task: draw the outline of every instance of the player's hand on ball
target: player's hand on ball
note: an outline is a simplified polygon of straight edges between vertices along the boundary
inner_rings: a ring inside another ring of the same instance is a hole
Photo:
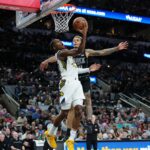
[[[44,61],[40,64],[40,70],[43,71],[48,68],[48,62]]]
[[[98,70],[103,66],[100,64],[92,64],[89,68],[90,72],[93,72]]]
[[[87,34],[88,28],[88,23],[86,21],[83,29],[78,29],[76,30],[84,35]]]
[[[74,19],[73,24],[73,28],[77,31],[83,34],[86,34],[88,29],[88,23],[86,19],[82,17],[78,17]]]

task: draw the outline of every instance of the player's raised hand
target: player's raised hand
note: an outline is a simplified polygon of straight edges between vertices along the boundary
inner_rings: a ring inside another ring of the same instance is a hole
[[[43,71],[48,68],[48,62],[46,61],[42,61],[44,62],[41,62],[40,66],[40,70]]]
[[[81,33],[84,35],[86,35],[88,31],[88,24],[86,20],[84,27],[80,32]]]
[[[128,48],[128,42],[127,41],[119,43],[117,47],[119,51],[120,50],[123,50]]]
[[[102,66],[101,64],[92,64],[89,68],[90,72],[94,72],[100,69]]]
[[[76,31],[80,32],[80,33],[84,34],[84,35],[87,34],[87,31],[88,31],[88,23],[87,20],[83,18],[79,19],[79,24],[76,23],[76,22],[74,22],[74,27]],[[80,18],[80,17],[79,17]]]

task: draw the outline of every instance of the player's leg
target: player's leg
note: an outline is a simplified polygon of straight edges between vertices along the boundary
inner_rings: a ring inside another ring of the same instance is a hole
[[[80,126],[80,121],[82,117],[83,103],[83,99],[85,99],[84,92],[83,94],[83,89],[81,84],[79,81],[79,84],[76,90],[76,91],[73,96],[73,100],[72,105],[74,109],[74,116],[72,124],[72,129],[77,130],[78,130],[78,129]]]
[[[82,114],[82,105],[79,105],[79,103],[82,103],[83,105],[83,100],[76,100],[76,101],[78,104],[74,106],[74,117],[72,121],[72,127],[70,131],[70,135],[67,141],[66,142],[68,149],[69,150],[74,150],[74,139],[75,139],[77,134],[77,130],[78,130],[80,126],[80,122]],[[77,102],[78,101],[80,102]]]
[[[83,109],[82,105],[79,105],[79,104],[75,106],[74,109],[74,116],[72,124],[72,129],[74,130],[78,130],[80,126],[80,122],[82,115],[82,109]],[[82,102],[79,103],[83,103],[83,100],[77,100]]]
[[[63,119],[67,117],[68,111],[69,110],[61,110],[60,114],[57,116],[53,124],[48,130],[48,131],[45,132],[46,137],[47,141],[50,146],[50,147],[55,148],[57,147],[56,140],[55,142],[56,137],[57,129]]]
[[[72,100],[73,98],[72,105],[74,108],[74,117],[72,123],[72,128],[70,132],[70,136],[68,140],[66,142],[67,146],[69,150],[74,150],[74,140],[76,136],[77,130],[79,129],[81,117],[82,117],[82,113],[83,99],[85,99],[85,98],[82,87],[80,82],[77,81],[77,86],[75,91],[76,91],[73,95]]]
[[[85,99],[86,111],[88,121],[90,119],[91,119],[93,113],[92,104],[91,96],[90,89],[88,92],[84,93],[85,95],[86,101]]]
[[[90,89],[90,83],[89,79],[88,79],[81,81],[83,88],[83,89],[85,96],[86,101],[85,99],[86,110],[87,118],[87,119],[91,119],[92,117],[93,111],[92,107],[92,103]],[[70,135],[70,131],[72,127],[72,124],[74,116],[74,109],[70,109],[72,110],[69,110],[67,118],[67,137],[71,136]]]
[[[85,77],[84,79],[81,79],[81,84],[82,84],[85,97],[86,101],[85,99],[86,111],[87,118],[88,120],[92,118],[93,111],[92,106],[91,94],[90,89],[91,89],[90,85],[90,81],[89,77]]]
[[[70,135],[70,131],[72,128],[72,124],[74,116],[74,108],[72,107],[69,111],[67,117],[67,122],[66,120],[67,127],[67,131],[66,140]]]
[[[56,147],[57,146],[56,143],[55,139],[57,127],[58,127],[63,119],[67,117],[68,113],[68,112],[71,108],[72,100],[72,96],[74,92],[74,89],[77,87],[73,88],[72,87],[72,82],[68,82],[67,80],[61,80],[59,85],[60,87],[60,94],[61,92],[60,98],[61,112],[56,118],[54,122],[52,127],[49,129],[48,130],[49,140],[47,136],[48,142],[52,148]]]
[[[92,140],[93,149],[96,150],[97,150],[97,141],[95,139],[93,142]]]
[[[91,150],[92,148],[91,140],[87,140],[86,142],[87,150]]]

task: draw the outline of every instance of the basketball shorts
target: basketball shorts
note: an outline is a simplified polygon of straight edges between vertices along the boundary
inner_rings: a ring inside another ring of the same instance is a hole
[[[72,79],[68,78],[66,78],[61,80],[60,81],[59,85],[60,93],[60,101],[61,109],[63,110],[67,110],[71,108],[71,107],[75,107],[77,105],[81,105],[82,107],[83,103],[83,99],[85,99],[84,92],[83,94],[83,89],[81,83],[78,79],[72,78],[74,79],[70,78]]]
[[[84,77],[82,77],[79,79],[82,85],[84,93],[86,93],[90,92],[91,87],[89,86],[91,86],[90,83],[90,77],[88,76]]]

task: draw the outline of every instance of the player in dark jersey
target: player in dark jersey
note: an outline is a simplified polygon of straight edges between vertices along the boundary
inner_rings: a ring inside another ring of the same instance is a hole
[[[89,67],[88,66],[88,57],[95,56],[104,56],[109,55],[115,52],[125,49],[127,49],[128,45],[128,43],[126,42],[120,42],[117,47],[110,48],[102,50],[98,50],[86,49],[85,50],[82,54],[76,56],[75,59],[76,62],[78,67],[85,68]],[[84,73],[86,74],[81,74],[79,75],[79,79],[81,82],[86,99],[85,103],[86,105],[86,111],[87,119],[91,119],[92,117],[93,110],[92,109],[92,105],[90,89],[90,82],[89,73]],[[73,39],[73,43],[75,48],[79,47],[82,40],[82,37],[78,36],[75,36]],[[67,129],[71,129],[71,124],[74,112],[75,111],[71,110],[70,111],[68,115],[67,122],[67,127],[69,128]],[[68,130],[68,134],[71,132]]]

